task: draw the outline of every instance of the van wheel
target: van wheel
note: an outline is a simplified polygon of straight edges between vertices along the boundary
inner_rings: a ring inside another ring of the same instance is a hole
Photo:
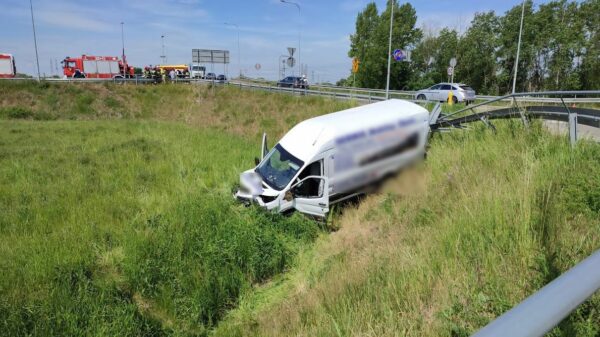
[[[417,96],[417,100],[425,100],[426,98],[426,96],[422,94],[420,94]]]
[[[453,104],[457,104],[458,102],[458,100],[456,96],[453,96],[452,98]]]

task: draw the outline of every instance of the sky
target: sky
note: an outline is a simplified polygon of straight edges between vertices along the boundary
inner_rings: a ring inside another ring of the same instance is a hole
[[[80,0],[33,0],[33,6],[41,73],[48,76],[62,73],[60,62],[66,56],[76,57],[83,54],[98,56],[120,56],[122,51],[121,26],[123,21],[125,50],[129,64],[140,67],[161,62],[162,46],[161,35],[164,35],[165,53],[169,64],[191,64],[191,48],[230,50],[231,63],[226,67],[222,65],[207,66],[216,73],[239,74],[240,67],[246,76],[276,79],[279,73],[280,56],[288,56],[287,47],[298,47],[300,31],[300,62],[306,65],[309,81],[334,81],[349,76],[351,61],[347,54],[350,46],[349,37],[354,31],[356,16],[371,0],[294,0],[301,6],[300,14],[297,7],[275,0]],[[464,32],[476,12],[493,10],[500,14],[519,4],[521,0],[416,0],[409,2],[416,8],[418,19],[417,26],[432,34],[444,27],[450,27]],[[35,74],[35,52],[30,8],[28,0],[0,0],[0,53],[14,54],[18,72]],[[374,0],[380,12],[384,7],[386,0]],[[223,24],[227,22],[235,24],[240,28]],[[240,49],[238,53],[238,32]]]

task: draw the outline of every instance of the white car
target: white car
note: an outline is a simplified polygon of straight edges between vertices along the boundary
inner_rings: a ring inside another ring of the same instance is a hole
[[[467,85],[458,83],[439,83],[429,88],[417,91],[414,97],[418,100],[443,101],[447,101],[449,92],[452,91],[453,93],[453,103],[464,102],[469,103],[474,102],[476,93],[472,88]]]

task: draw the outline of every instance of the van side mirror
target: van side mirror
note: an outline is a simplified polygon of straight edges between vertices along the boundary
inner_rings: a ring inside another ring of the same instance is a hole
[[[255,166],[258,166],[260,162],[260,159],[257,157],[254,158]]]

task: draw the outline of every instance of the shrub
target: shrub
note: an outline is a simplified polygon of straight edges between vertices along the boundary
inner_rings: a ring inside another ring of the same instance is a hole
[[[1,109],[0,110],[0,116],[5,116],[6,118],[13,119],[26,119],[31,118],[34,114],[32,110],[24,107],[20,107],[16,106],[18,107],[9,107]]]

